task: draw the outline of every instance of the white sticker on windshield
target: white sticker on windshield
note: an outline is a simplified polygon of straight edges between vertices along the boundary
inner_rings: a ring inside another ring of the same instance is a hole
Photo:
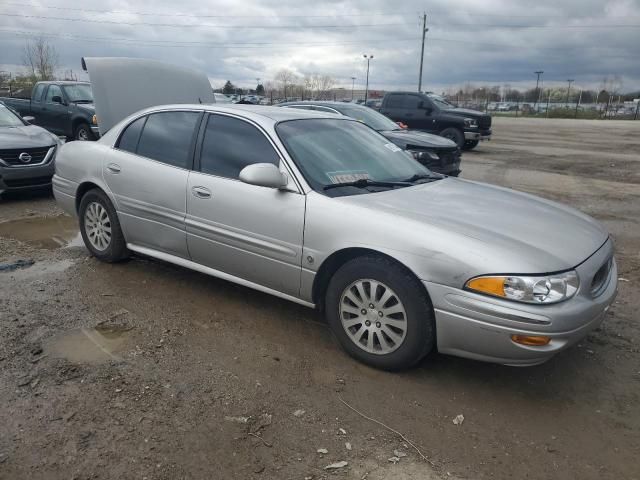
[[[327,174],[333,184],[343,183],[348,182],[354,182],[358,180],[365,179],[369,179],[369,174],[365,171],[343,171],[339,172],[327,172]]]
[[[392,143],[387,143],[383,145],[393,152],[399,152],[403,150],[396,145]]]

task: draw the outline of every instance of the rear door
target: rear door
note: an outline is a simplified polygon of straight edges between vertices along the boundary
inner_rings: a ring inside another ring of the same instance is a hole
[[[383,106],[379,111],[396,122],[400,121],[406,124],[406,112],[404,108],[404,100],[405,94],[399,93],[391,93],[386,95]]]
[[[284,170],[279,153],[263,130],[249,121],[228,115],[211,114],[203,122],[201,135],[202,141],[195,169],[190,175],[188,185],[186,226],[188,247],[193,261],[262,286],[293,296],[299,295],[305,206],[305,196],[300,193],[246,184],[238,179],[239,173],[245,166],[255,163],[272,163]]]
[[[127,242],[184,258],[189,258],[187,247],[184,221],[186,213],[186,191],[189,172],[192,167],[195,139],[202,116],[202,111],[187,110],[181,111],[172,110],[152,113],[141,117],[131,123],[124,129],[113,150],[105,159],[103,166],[104,178],[114,195],[121,225]]]

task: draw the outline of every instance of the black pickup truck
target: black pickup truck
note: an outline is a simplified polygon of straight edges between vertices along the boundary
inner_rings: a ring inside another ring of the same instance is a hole
[[[476,147],[481,140],[490,140],[491,134],[491,116],[475,110],[463,109],[449,103],[440,96],[433,94],[410,92],[392,92],[385,94],[379,111],[395,121],[404,123],[410,128],[436,134],[451,139],[462,149],[470,150]]]
[[[0,97],[1,102],[17,111],[20,115],[33,117],[32,123],[42,127],[57,135],[77,140],[94,140],[98,138],[99,134],[92,94],[91,85],[87,82],[57,81],[43,81],[36,84],[32,91],[31,99],[25,99],[6,97]]]

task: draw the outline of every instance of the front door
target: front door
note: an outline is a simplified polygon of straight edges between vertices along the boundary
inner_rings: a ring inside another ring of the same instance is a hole
[[[66,124],[70,116],[68,112],[69,108],[61,103],[64,99],[63,93],[61,87],[57,85],[51,84],[48,88],[43,102],[42,102],[39,125],[58,135],[62,135],[66,134]],[[59,101],[54,101],[54,99]]]
[[[299,295],[305,206],[305,196],[300,193],[246,184],[239,180],[239,173],[245,166],[256,163],[281,164],[280,156],[263,131],[253,124],[232,116],[211,114],[206,120],[199,159],[188,180],[186,226],[188,247],[193,261],[262,286],[293,296]]]
[[[103,175],[115,198],[118,215],[127,243],[156,250],[189,259],[184,222],[186,211],[186,193],[188,177],[192,164],[195,133],[203,113],[195,111],[169,111],[146,115],[133,122],[124,130],[114,148],[103,161]]]

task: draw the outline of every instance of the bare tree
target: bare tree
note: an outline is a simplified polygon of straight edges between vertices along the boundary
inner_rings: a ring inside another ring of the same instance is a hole
[[[296,75],[290,70],[286,69],[282,69],[275,74],[274,80],[279,84],[282,89],[286,101],[287,98],[287,88],[296,81]]]
[[[43,37],[39,37],[27,42],[24,47],[22,53],[22,61],[27,69],[30,76],[35,80],[53,80],[55,71],[59,64],[59,59],[57,51],[54,46],[50,44]]]

